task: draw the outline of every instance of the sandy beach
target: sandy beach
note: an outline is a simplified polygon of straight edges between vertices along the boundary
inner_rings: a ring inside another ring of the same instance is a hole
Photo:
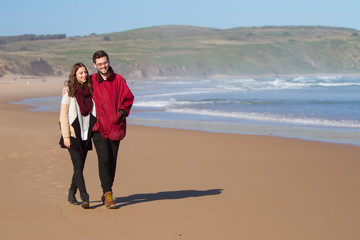
[[[90,198],[91,208],[86,210],[67,203],[67,193],[72,173],[72,165],[68,152],[58,146],[59,136],[58,114],[26,111],[27,106],[9,103],[23,98],[55,96],[60,95],[64,80],[54,78],[44,80],[27,78],[14,81],[10,78],[2,78],[0,82],[0,122],[1,136],[0,173],[1,177],[0,236],[1,240],[38,239],[58,240],[62,239],[149,240],[189,239],[200,240],[236,240],[240,239],[255,240],[349,240],[360,239],[360,147],[341,144],[325,143],[278,137],[213,133],[194,131],[128,125],[127,138],[121,142],[115,184],[113,189],[117,209],[109,210],[100,204],[101,190],[98,174],[96,151],[89,152],[85,169],[85,178]]]

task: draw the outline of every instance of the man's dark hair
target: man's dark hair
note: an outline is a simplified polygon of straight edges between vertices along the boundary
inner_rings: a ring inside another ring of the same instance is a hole
[[[104,57],[107,57],[107,61],[109,61],[109,57],[107,53],[105,51],[101,50],[98,51],[93,54],[93,63],[96,63],[96,59]]]

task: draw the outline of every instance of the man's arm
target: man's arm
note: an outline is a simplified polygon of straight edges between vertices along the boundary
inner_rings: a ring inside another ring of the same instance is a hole
[[[63,96],[68,93],[69,89],[69,87],[68,86],[64,86],[63,90],[62,91],[62,96]]]

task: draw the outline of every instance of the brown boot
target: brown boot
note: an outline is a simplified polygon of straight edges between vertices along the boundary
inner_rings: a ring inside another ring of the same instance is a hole
[[[112,192],[106,192],[104,195],[104,202],[105,206],[109,209],[115,209],[116,207],[116,206],[113,199]]]

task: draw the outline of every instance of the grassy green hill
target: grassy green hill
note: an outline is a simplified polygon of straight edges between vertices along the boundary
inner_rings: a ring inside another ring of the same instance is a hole
[[[242,28],[237,28],[224,30],[186,26],[159,26],[122,32],[71,38],[28,41],[0,42],[0,73],[44,75],[55,74],[67,74],[74,63],[80,61],[89,66],[89,70],[93,70],[91,59],[92,53],[97,50],[102,49],[109,53],[113,67],[127,78],[157,78],[178,77],[201,78],[227,76],[268,75],[313,74],[321,73],[326,74],[355,74],[360,73],[360,32],[354,29],[308,26],[298,26]]]

